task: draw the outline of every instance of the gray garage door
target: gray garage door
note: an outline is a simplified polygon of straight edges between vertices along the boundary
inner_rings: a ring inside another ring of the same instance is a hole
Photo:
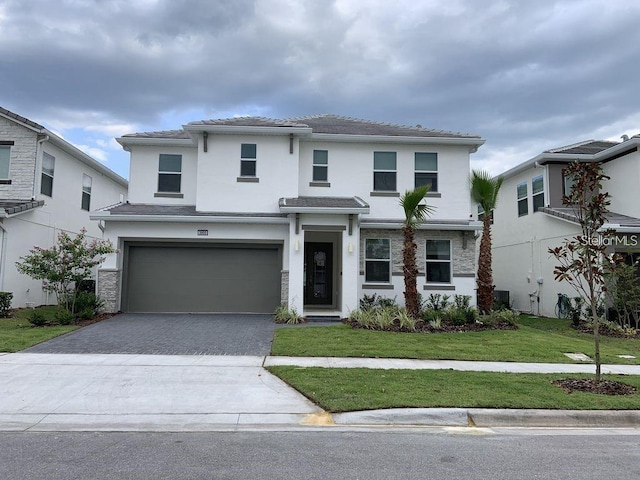
[[[123,301],[123,310],[130,312],[238,312],[271,313],[280,302],[281,255],[278,246],[264,245],[205,246],[201,245],[185,246],[140,246],[128,245]]]

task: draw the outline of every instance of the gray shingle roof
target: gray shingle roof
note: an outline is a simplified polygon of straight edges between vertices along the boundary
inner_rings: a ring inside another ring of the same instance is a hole
[[[314,197],[302,196],[304,197],[286,198],[281,198],[279,202],[280,207],[303,208],[315,208],[324,209],[329,208],[334,209],[354,209],[369,208],[368,204],[358,197]]]
[[[558,153],[562,154],[587,155],[593,155],[599,153],[612,147],[618,145],[618,142],[589,140],[582,142],[566,146],[560,147],[546,151],[545,153]]]
[[[44,205],[44,201],[24,200],[10,200],[0,199],[0,209],[4,211],[7,215],[12,215],[30,210]]]
[[[36,129],[41,130],[45,128],[41,125],[28,119],[10,111],[1,107],[0,108],[0,113],[30,126]]]
[[[609,212],[606,216],[606,221],[611,224],[618,225],[622,227],[627,227],[640,228],[640,219],[621,214],[614,212]],[[539,209],[540,211],[556,217],[575,222],[577,221],[574,211],[571,207],[544,207]]]
[[[311,128],[313,133],[330,134],[411,137],[440,138],[465,138],[480,140],[480,136],[470,134],[430,129],[419,126],[405,126],[327,114],[287,119],[277,119],[261,117],[240,117],[221,119],[214,119],[189,122],[189,126],[225,126],[248,127],[286,127]],[[124,137],[151,138],[191,138],[184,130],[136,133],[124,135]]]
[[[248,213],[226,212],[210,212],[196,211],[195,205],[164,205],[142,204],[134,204],[124,203],[105,209],[113,215],[137,215],[144,216],[148,215],[167,216],[225,216],[248,217],[284,217],[287,215],[276,213]]]

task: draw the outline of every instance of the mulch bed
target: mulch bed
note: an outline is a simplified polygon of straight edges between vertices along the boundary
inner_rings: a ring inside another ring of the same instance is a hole
[[[614,331],[605,324],[601,324],[599,327],[599,331],[600,335],[613,338],[640,338],[640,329],[636,335],[626,334]],[[582,322],[577,326],[573,325],[571,326],[581,333],[593,334],[593,327],[590,326],[583,322]]]
[[[103,313],[98,315],[91,319],[80,319],[74,324],[81,327],[82,327],[90,325],[112,317],[118,314],[119,313]]]
[[[636,393],[636,388],[630,385],[621,382],[609,380],[602,380],[596,383],[595,379],[576,379],[568,378],[566,379],[559,379],[551,383],[562,388],[568,393],[572,393],[578,391],[582,392],[609,395],[628,395]]]
[[[433,328],[430,323],[419,320],[415,325],[415,329],[411,330],[401,327],[398,321],[394,322],[389,328],[383,329],[385,331],[407,333],[455,333],[474,332],[490,330],[517,330],[519,327],[508,322],[497,322],[493,324],[487,324],[478,322],[469,324],[457,325],[442,322],[440,329]],[[357,322],[347,318],[342,321],[353,328],[358,328],[372,330],[383,330],[379,328],[373,328],[369,326],[364,326]]]

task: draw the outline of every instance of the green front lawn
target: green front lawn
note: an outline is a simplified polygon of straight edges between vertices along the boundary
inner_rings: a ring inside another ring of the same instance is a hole
[[[78,328],[79,327],[71,325],[59,326],[33,327],[27,319],[29,310],[25,309],[13,311],[13,318],[0,318],[0,352],[16,352],[45,341]],[[45,312],[53,317],[53,313],[56,307],[41,307]]]
[[[325,410],[336,412],[405,407],[422,408],[443,407],[478,408],[598,409],[640,409],[640,393],[622,396],[612,396],[575,392],[570,394],[551,384],[553,380],[569,377],[585,377],[584,375],[554,374],[520,374],[426,370],[390,370],[282,367],[268,367],[267,369],[298,390]],[[605,378],[621,381],[633,385],[640,391],[640,377],[622,376],[605,376]]]
[[[541,318],[522,316],[519,321],[519,330],[493,330],[482,332],[421,334],[384,332],[355,329],[345,325],[322,327],[306,327],[280,329],[276,330],[272,347],[272,355],[295,356],[316,356],[436,359],[565,363],[575,363],[563,354],[580,352],[593,357],[593,336],[570,329],[570,320]],[[601,346],[602,363],[640,364],[640,340],[602,337]],[[620,359],[619,354],[635,355],[637,359]]]

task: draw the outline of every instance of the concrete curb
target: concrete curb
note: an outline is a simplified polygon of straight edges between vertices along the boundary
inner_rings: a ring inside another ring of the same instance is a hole
[[[562,428],[567,427],[590,428],[640,428],[640,410],[622,411],[603,411],[595,410],[583,411],[561,410],[523,409],[449,409],[445,408],[427,409],[397,409],[366,411],[334,414],[333,418],[335,425],[348,426],[441,426],[464,427],[512,427],[516,428],[539,427],[549,427]]]

